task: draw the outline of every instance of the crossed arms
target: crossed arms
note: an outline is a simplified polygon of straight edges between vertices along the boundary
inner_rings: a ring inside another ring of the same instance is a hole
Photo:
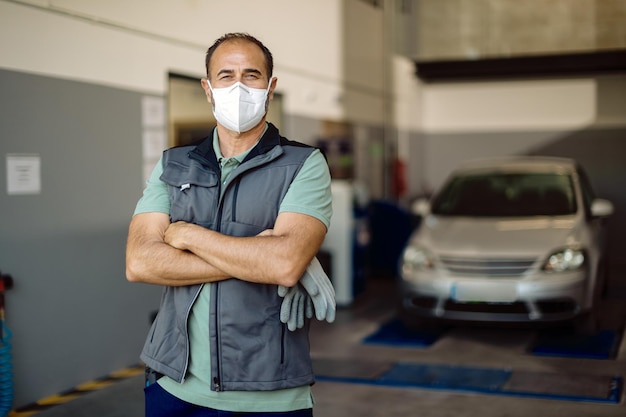
[[[304,214],[285,212],[279,214],[273,229],[252,237],[233,237],[189,223],[182,222],[170,223],[169,214],[155,212],[136,214],[130,224],[126,252],[126,274],[128,281],[170,286],[179,286],[218,281],[234,277],[251,282],[282,285],[289,288],[296,284],[319,249],[326,233],[326,226],[318,219]]]

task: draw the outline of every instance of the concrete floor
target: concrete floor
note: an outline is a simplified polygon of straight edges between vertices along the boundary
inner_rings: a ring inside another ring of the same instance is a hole
[[[533,329],[504,329],[466,326],[456,326],[449,329],[444,336],[427,348],[394,347],[361,343],[365,338],[394,316],[394,296],[395,288],[393,280],[369,280],[365,292],[357,297],[351,307],[340,309],[334,324],[314,322],[311,333],[312,355],[315,360],[334,360],[364,369],[375,368],[378,364],[400,361],[414,363],[443,364],[512,369],[522,372],[541,373],[548,375],[567,375],[574,379],[586,376],[619,375],[623,379],[626,374],[626,343],[622,340],[615,360],[561,358],[529,355],[527,348],[537,334]],[[319,381],[313,387],[316,404],[314,410],[315,416],[334,417],[356,416],[379,417],[401,416],[444,417],[566,416],[573,417],[626,416],[626,406],[623,389],[619,403],[599,403],[486,394],[438,389],[388,387],[362,384]],[[137,417],[143,415],[143,376],[139,375],[36,414],[37,417]],[[614,287],[604,302],[604,318],[611,325],[621,325],[626,318],[626,288]]]
[[[373,363],[387,361],[462,365],[564,375],[570,375],[574,378],[590,375],[626,375],[626,342],[622,340],[616,360],[577,359],[528,355],[527,348],[537,335],[537,331],[530,329],[505,329],[465,326],[454,326],[443,337],[427,349],[390,347],[362,344],[362,339],[375,331],[380,324],[393,317],[393,306],[389,303],[394,287],[385,281],[370,282],[367,293],[348,310],[341,311],[333,325],[315,323],[312,337],[312,354],[314,358],[329,358],[359,361],[372,367]],[[318,382],[313,389],[317,400],[315,415],[328,417],[351,416],[386,417],[391,416],[462,417],[564,416],[573,417],[626,416],[626,404],[623,391],[618,404],[599,404],[586,402],[528,398],[428,389],[393,388],[365,385]],[[604,322],[611,326],[621,325],[626,318],[626,293],[617,294],[624,289],[616,288],[613,295],[604,301]]]

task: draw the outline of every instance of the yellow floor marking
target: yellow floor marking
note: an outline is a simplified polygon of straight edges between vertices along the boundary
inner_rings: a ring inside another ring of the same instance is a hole
[[[40,412],[41,411],[27,411],[21,412],[11,411],[8,416],[9,417],[29,417],[36,414]]]
[[[48,397],[40,400],[35,403],[38,405],[47,405],[60,404],[65,403],[80,397],[82,395],[78,394],[72,394],[68,395],[57,395]]]
[[[137,365],[132,367],[113,372],[109,374],[108,379],[89,381],[75,387],[76,392],[71,392],[67,394],[54,395],[40,400],[30,406],[24,407],[23,411],[11,411],[7,417],[29,417],[37,414],[43,411],[50,406],[66,403],[75,399],[79,398],[88,392],[107,387],[117,382],[122,379],[136,376],[142,374],[145,370],[144,366]]]
[[[143,367],[138,367],[136,368],[131,368],[112,373],[112,374],[109,375],[113,378],[123,378],[135,376],[141,374],[145,372],[145,368]]]
[[[90,381],[77,386],[75,390],[82,391],[89,391],[94,390],[112,385],[115,381],[105,380],[107,381]]]

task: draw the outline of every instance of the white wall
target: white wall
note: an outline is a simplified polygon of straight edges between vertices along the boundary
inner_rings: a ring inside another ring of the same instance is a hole
[[[557,129],[579,128],[593,123],[596,115],[596,88],[594,79],[588,78],[577,79],[535,80],[493,82],[453,83],[426,85],[423,89],[422,129],[428,132],[440,132]]]
[[[177,1],[155,2],[148,0],[117,1],[53,0],[1,0],[0,5],[0,67],[9,69],[107,85],[162,95],[167,92],[167,75],[169,71],[199,77],[204,74],[204,53],[213,41],[226,32],[246,31],[257,37],[269,47],[275,57],[275,75],[279,78],[278,91],[285,95],[285,112],[337,119],[343,118],[343,110],[337,98],[341,96],[342,80],[341,2],[334,0],[298,1],[280,0],[257,1],[243,0],[223,2]]]
[[[383,124],[385,115],[385,99],[383,94],[385,86],[385,53],[384,17],[382,9],[372,7],[361,1],[349,0],[344,2],[343,51],[343,76],[344,92],[339,98],[346,111],[346,117],[352,122],[359,122],[373,124]]]
[[[407,131],[418,131],[423,129],[422,113],[423,99],[422,95],[423,85],[415,74],[415,66],[414,62],[404,56],[394,55],[392,63],[393,79],[393,92],[395,107],[395,115],[393,123],[399,129]]]

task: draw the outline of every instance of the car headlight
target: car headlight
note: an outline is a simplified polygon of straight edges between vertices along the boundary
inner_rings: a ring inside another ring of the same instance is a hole
[[[417,270],[429,269],[434,266],[433,256],[426,249],[416,246],[409,245],[405,249],[402,256],[402,269],[403,275],[411,274],[413,272]]]
[[[566,248],[553,253],[549,255],[542,268],[545,272],[560,272],[574,270],[582,267],[585,263],[585,254],[584,250],[580,249]]]

